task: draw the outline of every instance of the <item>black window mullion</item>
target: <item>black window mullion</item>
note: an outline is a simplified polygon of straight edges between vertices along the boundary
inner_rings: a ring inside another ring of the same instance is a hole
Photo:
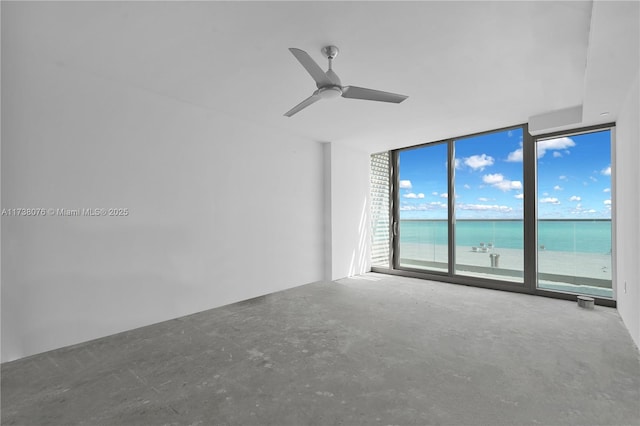
[[[455,166],[455,149],[453,140],[447,141],[448,147],[448,160],[447,164],[448,180],[448,259],[449,263],[448,268],[448,275],[452,277],[455,273],[455,259],[456,255],[455,238]]]

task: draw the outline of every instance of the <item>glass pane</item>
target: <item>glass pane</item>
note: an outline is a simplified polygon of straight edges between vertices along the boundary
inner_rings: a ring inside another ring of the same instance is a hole
[[[537,141],[538,198],[537,202],[538,214],[538,288],[602,297],[612,297],[611,256],[611,135],[609,130]]]
[[[448,235],[447,144],[441,143],[399,152],[399,246],[399,266],[408,268],[440,272],[448,272]]]
[[[523,177],[522,146],[523,133],[521,127],[511,130],[503,131],[455,140],[455,239],[455,249],[456,255],[455,274],[522,283],[524,279]]]
[[[390,268],[390,223],[389,219],[390,211],[390,174],[389,153],[385,152],[371,155],[371,172],[370,176],[371,194],[371,220],[372,230],[371,235],[372,241],[371,258],[372,266]]]

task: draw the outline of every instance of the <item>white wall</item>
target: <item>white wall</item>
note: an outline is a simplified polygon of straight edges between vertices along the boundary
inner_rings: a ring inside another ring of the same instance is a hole
[[[331,143],[329,148],[331,165],[330,172],[331,199],[328,207],[331,212],[331,268],[330,280],[334,280],[370,271],[370,222],[369,205],[370,183],[370,154],[344,144]]]
[[[639,170],[640,160],[640,89],[639,85],[640,75],[638,75],[620,111],[616,128],[616,161],[615,165],[616,193],[616,233],[617,241],[616,245],[617,265],[617,307],[622,318],[637,346],[640,347],[640,218],[640,174]]]
[[[124,85],[25,54],[3,36],[2,69],[2,208],[129,208],[127,217],[2,217],[2,362],[322,279],[324,247],[323,188],[323,150],[322,145]]]

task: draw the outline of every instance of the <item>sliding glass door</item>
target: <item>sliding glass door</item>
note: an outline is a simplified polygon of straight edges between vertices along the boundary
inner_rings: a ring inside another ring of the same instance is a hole
[[[538,268],[537,285],[540,289],[611,298],[613,294],[612,287],[612,234],[611,213],[612,209],[611,184],[611,129],[536,140],[538,189],[537,200],[538,219],[537,226],[537,252]]]
[[[447,167],[448,145],[444,142],[400,151],[398,155],[398,183],[397,200],[399,219],[395,222],[398,245],[398,265],[404,268],[448,273],[448,174]]]
[[[522,127],[508,130],[490,133],[454,140],[455,158],[453,162],[455,166],[455,273],[460,275],[523,283],[524,278],[523,173],[522,153],[523,133]]]
[[[397,219],[395,223],[398,256],[396,266],[400,268],[510,282],[523,283],[524,277],[523,188],[522,144],[523,140],[523,127],[515,128],[411,148],[397,151],[398,176],[396,186]]]

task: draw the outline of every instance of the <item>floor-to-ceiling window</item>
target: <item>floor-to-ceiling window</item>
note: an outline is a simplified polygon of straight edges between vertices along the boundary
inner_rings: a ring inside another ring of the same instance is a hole
[[[398,153],[398,205],[399,221],[396,221],[398,242],[398,263],[401,267],[448,273],[449,264],[448,259],[448,172],[447,168],[448,146],[445,142],[412,149],[403,150]]]
[[[390,201],[384,205],[385,220],[376,222],[382,225],[388,243],[385,247],[383,267],[404,274],[467,284],[478,285],[544,294],[586,294],[605,300],[614,298],[612,279],[612,183],[611,178],[613,125],[577,130],[572,133],[531,136],[526,124],[392,151],[380,158],[389,166],[384,177],[390,186],[379,186]]]
[[[560,135],[536,140],[537,164],[537,240],[538,288],[612,298],[612,237],[611,132],[610,128],[586,133]]]
[[[454,141],[455,193],[455,244],[456,252],[455,273],[461,275],[519,282],[523,282],[524,261],[523,192],[523,169],[522,156],[523,128],[517,128],[457,139]]]

